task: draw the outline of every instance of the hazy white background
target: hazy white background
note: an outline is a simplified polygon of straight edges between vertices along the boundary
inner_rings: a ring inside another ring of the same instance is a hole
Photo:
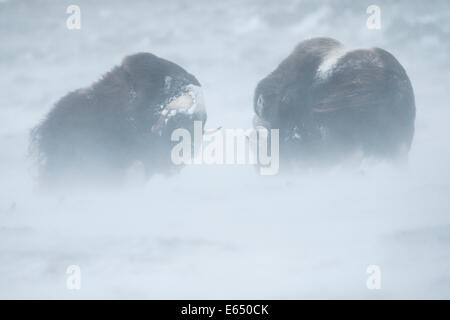
[[[2,0],[0,7],[0,298],[376,298],[450,298],[450,117],[449,100],[450,5],[448,1],[202,1],[40,1]],[[408,168],[400,169],[384,164],[364,165],[356,169],[334,168],[324,172],[304,172],[288,176],[262,177],[249,166],[194,166],[185,168],[180,175],[169,178],[156,177],[144,185],[132,184],[112,190],[60,190],[45,194],[36,188],[31,163],[26,159],[29,130],[39,122],[57,100],[70,90],[89,85],[129,54],[148,51],[180,64],[199,79],[204,88],[210,127],[247,128],[251,126],[253,88],[301,41],[316,36],[334,37],[350,47],[380,46],[394,54],[407,70],[415,90],[417,107],[416,133]],[[382,274],[382,289],[370,291],[366,287],[366,267],[371,264],[380,265]],[[66,8],[71,3],[81,7],[81,30],[70,31],[66,27]],[[66,290],[66,268],[72,264],[81,266],[81,290]],[[371,3],[381,7],[382,30],[368,30],[366,9]]]

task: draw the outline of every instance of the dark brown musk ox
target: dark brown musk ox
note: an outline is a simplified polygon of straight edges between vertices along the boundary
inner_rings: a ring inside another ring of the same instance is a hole
[[[415,100],[412,86],[404,69],[392,54],[380,48],[375,48],[348,50],[339,42],[330,38],[315,38],[301,42],[289,56],[271,73],[257,84],[254,96],[254,126],[279,129],[280,141],[280,166],[297,164],[314,165],[326,165],[337,164],[348,158],[355,159],[357,153],[359,159],[368,158],[398,160],[406,160],[413,138],[415,115]]]
[[[193,133],[194,121],[202,121],[202,129],[206,119],[206,115],[200,83],[194,76],[176,64],[149,53],[139,53],[125,57],[120,65],[115,67],[98,81],[88,87],[71,92],[58,101],[45,118],[31,133],[31,150],[37,158],[40,180],[44,182],[55,182],[68,183],[75,181],[103,182],[112,180],[123,179],[127,169],[135,163],[140,163],[145,169],[147,176],[157,173],[168,173],[176,171],[178,166],[173,165],[170,157],[172,148],[175,143],[171,141],[171,133],[178,128],[184,128]]]

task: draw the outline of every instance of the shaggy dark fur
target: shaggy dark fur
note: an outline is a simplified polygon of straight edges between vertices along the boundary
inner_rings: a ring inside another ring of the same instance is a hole
[[[187,85],[201,86],[196,78],[177,65],[149,53],[141,53],[125,57],[121,65],[117,66],[103,76],[101,80],[86,88],[74,91],[66,95],[56,104],[45,118],[32,132],[31,147],[38,159],[40,170],[40,178],[47,182],[59,182],[68,183],[72,180],[88,181],[97,181],[122,178],[127,168],[137,160],[144,165],[149,175],[156,172],[169,172],[174,169],[170,157],[170,152],[173,144],[170,140],[171,132],[177,128],[186,128],[192,130],[194,120],[207,121],[204,106],[199,106],[194,113],[190,114],[180,112],[168,119],[159,130],[151,130],[160,118],[163,108],[171,101],[187,91]]]
[[[405,71],[398,61],[388,52],[379,48],[347,50],[337,41],[329,38],[314,38],[300,43],[295,49],[277,68],[257,85],[254,96],[255,126],[262,126],[280,129],[280,158],[288,163],[336,163],[359,150],[368,157],[396,159],[405,158],[410,148],[414,133],[415,105],[413,89]]]

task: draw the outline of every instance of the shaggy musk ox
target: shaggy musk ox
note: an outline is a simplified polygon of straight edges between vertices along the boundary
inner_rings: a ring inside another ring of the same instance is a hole
[[[113,69],[91,86],[71,92],[59,100],[43,121],[32,132],[32,150],[38,158],[41,178],[46,182],[80,180],[100,181],[105,179],[122,178],[127,169],[134,163],[142,163],[148,175],[158,172],[166,173],[175,170],[170,158],[173,143],[170,138],[172,131],[177,128],[184,128],[192,131],[194,120],[206,122],[206,117],[200,85],[197,79],[179,66],[149,53],[139,53],[124,58],[121,64]]]
[[[338,41],[328,38],[315,38],[300,43],[291,54],[277,68],[257,85],[254,97],[254,125],[280,129],[280,156],[285,163],[328,164],[337,163],[353,154],[361,154],[367,157],[395,159],[405,159],[410,148],[414,132],[415,110],[414,92],[409,79],[404,69],[391,53],[378,48],[347,50]]]

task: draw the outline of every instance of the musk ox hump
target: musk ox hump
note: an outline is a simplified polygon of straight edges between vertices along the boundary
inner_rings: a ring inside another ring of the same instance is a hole
[[[283,73],[284,82],[291,81],[295,81],[300,74],[305,79],[311,79],[314,77],[315,73],[319,66],[324,60],[328,56],[332,53],[341,50],[344,46],[339,42],[330,38],[316,38],[312,39],[306,40],[297,45],[293,52],[282,62],[274,73]]]
[[[411,85],[404,69],[394,57],[386,51],[378,48],[349,50],[340,55],[332,67],[328,69],[326,78],[319,71],[312,88],[310,98],[310,103],[313,112],[325,112],[334,111],[345,108],[373,108],[377,106],[381,108],[403,108],[402,112],[410,113],[415,110],[413,93]],[[400,102],[399,96],[405,98]]]
[[[347,142],[361,140],[368,154],[373,153],[383,155],[394,154],[400,149],[409,150],[412,141],[414,130],[415,106],[413,89],[405,71],[395,57],[386,51],[378,48],[350,50],[341,56],[325,78],[318,77],[311,87],[308,105],[318,123],[325,124],[333,136]]]

